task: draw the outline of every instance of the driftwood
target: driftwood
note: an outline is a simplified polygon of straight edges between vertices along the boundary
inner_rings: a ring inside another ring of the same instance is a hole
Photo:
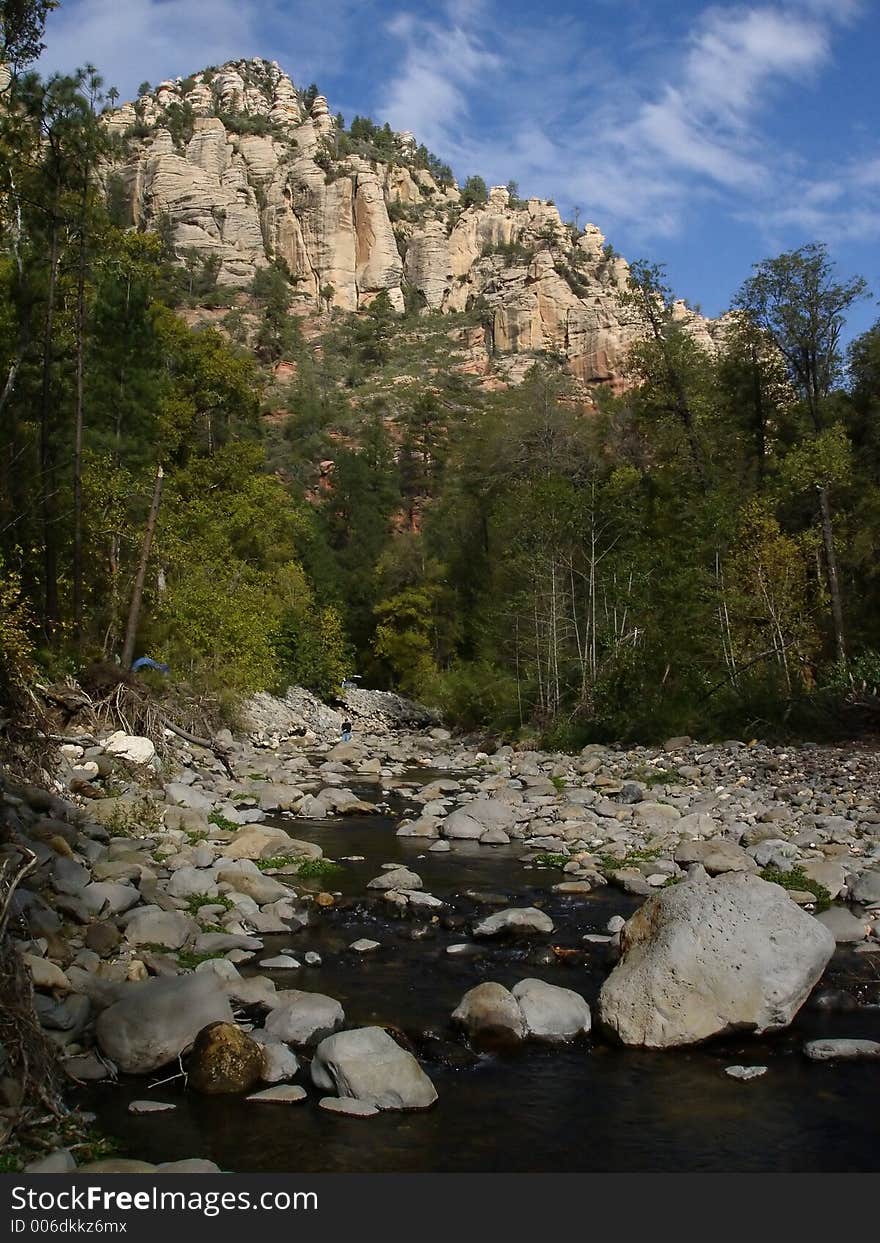
[[[181,728],[166,718],[162,718],[164,726],[173,733],[192,744],[197,745],[211,751],[223,766],[230,778],[234,778],[234,773],[229,762],[228,753],[211,740],[199,737]]]

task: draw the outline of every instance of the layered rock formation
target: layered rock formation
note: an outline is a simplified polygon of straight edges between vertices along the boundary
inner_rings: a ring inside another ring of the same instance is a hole
[[[563,223],[556,206],[544,200],[512,201],[506,189],[494,187],[485,204],[463,207],[457,185],[441,186],[418,161],[414,138],[408,134],[394,135],[394,161],[365,157],[339,128],[322,95],[309,102],[274,61],[240,61],[171,82],[110,114],[106,123],[121,139],[125,153],[107,175],[115,177],[132,226],[164,228],[179,255],[219,263],[218,284],[246,288],[259,268],[276,259],[285,262],[302,300],[354,312],[368,305],[383,290],[399,311],[411,295],[429,311],[450,312],[486,307],[489,350],[499,355],[554,356],[586,386],[615,380],[637,329],[627,322],[618,298],[630,275],[626,261],[612,252],[596,225],[577,230]],[[702,344],[712,346],[714,325],[680,305],[680,319]]]

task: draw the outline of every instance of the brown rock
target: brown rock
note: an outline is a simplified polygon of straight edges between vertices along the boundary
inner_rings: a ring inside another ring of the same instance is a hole
[[[187,1063],[188,1084],[197,1091],[207,1094],[227,1094],[248,1092],[261,1080],[263,1068],[263,1049],[235,1024],[217,1022],[207,1026],[199,1032]]]

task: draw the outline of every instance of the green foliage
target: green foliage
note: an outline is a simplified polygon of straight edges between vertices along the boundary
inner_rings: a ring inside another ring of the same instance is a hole
[[[0,552],[0,702],[10,704],[20,701],[34,669],[33,619],[27,603],[22,596],[21,575],[6,567]]]
[[[831,904],[831,896],[826,887],[806,875],[801,868],[796,866],[788,870],[781,870],[770,867],[762,869],[760,875],[764,880],[781,886],[786,889],[811,893],[816,897],[816,910],[821,911],[828,909]]]
[[[296,874],[299,879],[308,880],[319,880],[333,876],[342,870],[341,865],[330,860],[322,858],[315,859],[300,859],[296,866]]]
[[[263,361],[271,364],[284,359],[290,360],[299,356],[302,351],[302,339],[297,319],[291,316],[292,294],[287,272],[277,265],[271,265],[257,270],[252,285],[252,293],[260,305],[261,317],[255,343],[256,354]]]
[[[534,856],[533,862],[537,865],[562,869],[570,861],[569,856],[560,853],[546,852],[542,852]]]
[[[6,63],[16,70],[37,60],[44,47],[42,40],[47,14],[59,6],[57,0],[8,0],[3,9],[0,31],[0,63]]]
[[[301,685],[326,698],[332,697],[339,693],[342,681],[355,670],[342,616],[334,606],[317,608],[310,598],[283,613],[274,637],[274,647],[278,672],[277,686],[280,692],[292,685]]]
[[[217,810],[213,810],[208,817],[208,822],[214,825],[224,831],[236,831],[240,826],[234,821],[230,820]]]
[[[225,957],[225,952],[221,951],[200,953],[188,950],[178,950],[175,955],[178,965],[186,970],[194,970],[200,965],[205,962]],[[167,947],[154,947],[154,952],[167,953]]]
[[[219,906],[228,911],[233,909],[233,903],[226,895],[220,894],[212,896],[196,894],[191,896],[188,900],[186,909],[190,915],[197,916],[199,911],[204,907],[209,906]]]
[[[488,199],[488,189],[483,178],[477,175],[471,175],[466,181],[461,191],[461,203],[464,208],[484,205]]]
[[[341,871],[341,865],[323,858],[311,859],[296,855],[280,855],[256,860],[257,866],[261,871],[277,871],[291,868],[295,869],[297,878],[319,880],[333,875]]]
[[[374,654],[386,664],[395,682],[405,693],[418,697],[432,684],[437,672],[433,651],[432,632],[432,617],[436,602],[436,591],[427,586],[406,588],[375,606],[377,622],[373,646]]]
[[[180,149],[185,148],[193,136],[195,123],[195,114],[192,106],[187,102],[179,103],[173,102],[164,110],[163,119],[163,124],[170,134],[175,146]]]

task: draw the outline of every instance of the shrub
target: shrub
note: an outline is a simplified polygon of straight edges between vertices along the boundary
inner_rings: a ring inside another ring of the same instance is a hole
[[[800,867],[796,866],[786,871],[770,867],[764,868],[760,874],[761,878],[790,890],[798,890],[811,893],[815,896],[817,911],[827,910],[831,904],[831,894],[821,883],[807,876]]]
[[[483,178],[477,175],[473,175],[468,178],[462,190],[461,199],[463,207],[480,206],[486,203],[488,199],[488,189]]]
[[[33,672],[34,646],[30,637],[32,618],[22,596],[20,575],[4,567],[3,557],[0,553],[0,702],[15,703],[21,695],[28,680]]]

